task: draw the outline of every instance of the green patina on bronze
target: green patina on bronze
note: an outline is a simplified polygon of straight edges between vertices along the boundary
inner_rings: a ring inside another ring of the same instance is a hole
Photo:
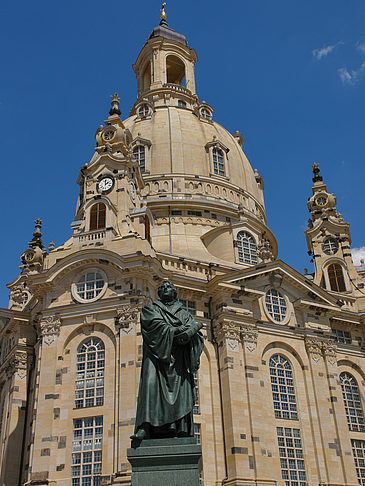
[[[141,314],[141,325],[143,340],[143,357],[138,397],[135,433],[131,438],[141,440],[145,438],[183,436],[193,436],[193,427],[192,412],[194,404],[194,374],[199,368],[200,358],[203,348],[203,337],[200,331],[202,325],[196,321],[177,299],[177,293],[175,288],[168,280],[159,287],[159,299],[143,308]]]

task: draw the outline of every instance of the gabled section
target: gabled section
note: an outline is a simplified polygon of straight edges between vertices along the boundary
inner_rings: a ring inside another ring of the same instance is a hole
[[[244,315],[250,316],[257,323],[262,323],[268,326],[278,326],[282,328],[315,328],[329,333],[331,324],[330,320],[341,314],[348,309],[351,316],[350,308],[354,298],[351,303],[338,300],[335,296],[331,295],[307,279],[282,261],[273,262],[235,272],[228,275],[215,277],[209,284],[209,288],[212,295],[215,308],[218,312],[230,315],[232,318]]]

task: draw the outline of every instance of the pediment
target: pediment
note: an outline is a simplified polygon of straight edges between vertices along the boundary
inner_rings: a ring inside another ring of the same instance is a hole
[[[341,309],[341,304],[335,296],[331,295],[295,270],[281,260],[278,260],[267,264],[258,265],[254,267],[240,270],[228,275],[217,277],[210,283],[218,288],[226,287],[231,289],[231,292],[236,292],[249,298],[257,299],[263,296],[269,288],[276,288],[284,293],[290,298],[291,302],[297,306],[310,307],[328,312],[329,311],[337,312]]]

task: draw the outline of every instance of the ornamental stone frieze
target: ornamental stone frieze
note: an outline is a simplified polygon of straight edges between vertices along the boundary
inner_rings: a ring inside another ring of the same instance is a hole
[[[229,349],[233,351],[239,351],[240,331],[240,327],[239,323],[232,321],[224,321],[216,324],[214,328],[214,336],[219,346],[225,346]]]
[[[245,348],[249,351],[253,351],[257,348],[258,330],[256,325],[248,323],[243,323],[245,324],[241,324],[241,339],[243,343]]]
[[[38,328],[39,334],[42,338],[43,342],[46,346],[49,346],[54,343],[54,342],[60,334],[61,320],[59,317],[53,315],[41,317],[38,323]]]
[[[20,379],[24,379],[27,375],[27,371],[33,366],[33,356],[29,355],[26,351],[16,351],[10,358],[5,367],[5,371],[8,379],[9,379],[16,373]]]
[[[326,359],[329,364],[335,366],[337,361],[337,347],[335,343],[330,339],[323,338],[323,339],[318,338],[314,337],[306,337],[305,340],[306,349],[309,356],[313,362],[318,363],[322,357],[323,358]]]
[[[138,316],[142,306],[133,304],[126,304],[117,308],[117,315],[115,318],[115,327],[117,331],[122,335],[131,335],[136,334],[136,329]]]

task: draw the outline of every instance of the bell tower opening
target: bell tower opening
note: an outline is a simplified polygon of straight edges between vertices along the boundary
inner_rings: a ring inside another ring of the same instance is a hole
[[[181,59],[176,56],[172,55],[168,55],[166,61],[167,83],[171,83],[180,85],[185,86],[185,64]]]
[[[147,91],[150,89],[151,83],[151,64],[152,63],[148,62],[144,70],[142,78],[143,80],[143,92]]]

